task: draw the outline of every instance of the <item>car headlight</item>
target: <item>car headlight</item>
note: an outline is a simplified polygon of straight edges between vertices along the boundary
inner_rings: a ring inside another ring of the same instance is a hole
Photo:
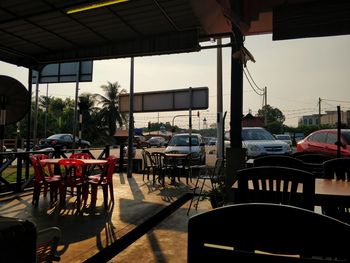
[[[248,145],[247,147],[248,151],[254,152],[261,151],[260,147],[256,145]]]

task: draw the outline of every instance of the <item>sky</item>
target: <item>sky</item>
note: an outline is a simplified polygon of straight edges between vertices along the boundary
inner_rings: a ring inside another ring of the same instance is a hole
[[[244,45],[254,57],[256,62],[248,61],[245,74],[253,78],[252,83],[254,90],[244,76],[243,101],[243,114],[250,112],[255,115],[262,106],[263,100],[259,90],[267,86],[267,103],[273,107],[280,109],[286,118],[285,125],[296,127],[301,116],[305,115],[318,114],[318,102],[321,97],[321,112],[335,110],[339,104],[342,110],[350,110],[350,90],[347,86],[350,82],[350,53],[348,49],[350,45],[350,36],[342,36],[273,41],[271,34],[255,36],[247,36]],[[209,88],[209,109],[199,111],[200,118],[194,110],[193,129],[203,128],[203,120],[206,119],[208,126],[216,122],[217,60],[217,49],[207,49],[199,52],[158,56],[138,57],[134,58],[134,92],[157,91],[205,86]],[[103,93],[100,86],[111,82],[117,82],[129,92],[130,88],[130,58],[94,61],[93,70],[93,82],[79,83],[79,94],[86,93]],[[227,113],[225,129],[229,129],[230,103],[230,48],[223,48],[223,108]],[[157,112],[153,113],[134,113],[135,128],[146,127],[148,122],[172,122],[174,115],[187,115],[188,112]],[[0,74],[10,76],[20,81],[26,88],[28,85],[28,69],[0,62]],[[48,96],[75,99],[75,82],[66,84],[48,84]],[[183,128],[188,128],[188,118],[179,116],[174,119],[174,124]],[[47,84],[40,84],[39,89],[39,95],[46,96]]]

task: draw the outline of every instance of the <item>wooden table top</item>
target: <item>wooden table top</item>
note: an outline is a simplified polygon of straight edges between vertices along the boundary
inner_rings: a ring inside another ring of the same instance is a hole
[[[84,162],[84,164],[89,165],[102,165],[107,163],[107,160],[97,159],[78,159]],[[39,161],[44,165],[47,164],[58,164],[59,160],[65,159],[63,158],[58,158],[56,159],[43,159]]]
[[[187,154],[181,153],[165,153],[166,156],[172,158],[186,158]]]

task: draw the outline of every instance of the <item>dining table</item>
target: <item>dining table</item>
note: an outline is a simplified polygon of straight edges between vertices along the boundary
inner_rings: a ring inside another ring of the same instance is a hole
[[[175,182],[175,181],[176,174],[179,174],[182,168],[178,165],[183,165],[188,154],[184,153],[164,153],[167,161],[166,160],[167,169],[170,170],[171,176],[171,184],[174,184]]]
[[[40,160],[40,162],[44,168],[47,164],[55,165],[55,173],[60,174],[60,170],[58,166],[60,160],[63,160],[67,158],[51,158],[47,159],[44,159]],[[88,167],[99,165],[103,165],[107,163],[107,160],[101,159],[78,159],[81,160],[83,162],[85,167],[86,167],[85,171],[89,171]]]

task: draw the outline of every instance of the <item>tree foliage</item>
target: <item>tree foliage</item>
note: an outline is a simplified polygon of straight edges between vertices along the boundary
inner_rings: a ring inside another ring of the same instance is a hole
[[[127,115],[119,112],[119,95],[126,92],[117,82],[113,83],[109,83],[100,87],[105,95],[86,93],[81,94],[78,99],[78,109],[82,116],[82,138],[90,141],[93,145],[98,146],[116,142],[113,136],[115,132],[117,124],[120,127],[127,122]],[[37,137],[38,139],[59,133],[72,133],[74,121],[75,100],[68,98],[65,99],[53,97],[40,96],[38,106]],[[27,138],[28,117],[27,116],[15,124],[9,125],[5,127],[5,138]],[[35,102],[32,102],[31,115],[31,130],[33,130],[33,120],[35,117]],[[76,123],[77,131],[76,137],[78,135],[78,123]],[[33,134],[29,135],[32,139]]]

